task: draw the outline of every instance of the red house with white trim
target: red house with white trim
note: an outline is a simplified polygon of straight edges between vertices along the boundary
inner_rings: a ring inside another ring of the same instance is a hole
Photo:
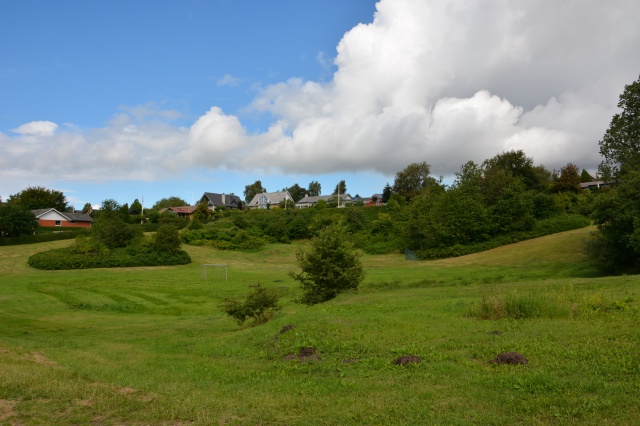
[[[90,215],[81,213],[76,213],[58,212],[54,207],[49,209],[44,209],[32,210],[32,212],[36,218],[39,226],[52,227],[66,227],[87,228],[91,228],[92,223],[92,219]]]

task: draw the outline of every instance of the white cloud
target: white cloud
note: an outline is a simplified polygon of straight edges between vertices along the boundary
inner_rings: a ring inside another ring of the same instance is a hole
[[[30,122],[14,130],[18,136],[0,135],[0,164],[7,173],[35,173],[91,179],[159,179],[177,171],[196,167],[275,171],[281,173],[328,173],[336,171],[375,171],[389,175],[414,161],[428,161],[436,174],[451,174],[468,160],[481,161],[508,149],[522,149],[537,162],[553,169],[570,162],[592,169],[600,162],[597,143],[609,123],[624,85],[637,79],[640,66],[640,27],[634,22],[640,11],[638,0],[585,1],[525,0],[521,1],[493,0],[474,2],[455,0],[380,0],[373,24],[355,26],[338,43],[334,77],[325,83],[294,78],[262,88],[249,108],[273,116],[272,126],[262,133],[248,133],[239,119],[214,106],[188,129],[170,124],[179,114],[173,111],[159,111],[152,105],[123,109],[106,127],[83,132],[69,126],[62,132],[51,122]],[[235,85],[240,79],[227,74],[217,81],[221,85]]]
[[[53,135],[58,127],[58,124],[48,121],[33,121],[28,123],[24,124],[13,130],[13,132],[23,135],[29,135],[47,137]]]
[[[240,82],[240,78],[234,76],[229,74],[225,74],[224,76],[217,80],[217,85],[220,86],[237,86]]]

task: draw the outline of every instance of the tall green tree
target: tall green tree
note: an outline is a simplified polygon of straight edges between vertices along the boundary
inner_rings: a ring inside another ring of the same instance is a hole
[[[347,189],[346,182],[345,180],[341,180],[336,186],[332,195],[337,195],[338,193],[342,195],[346,193]]]
[[[12,195],[8,198],[7,203],[12,204],[18,204],[29,210],[53,208],[62,212],[66,211],[68,207],[68,203],[66,198],[62,192],[45,188],[45,187],[38,186],[36,187],[29,187],[16,194]]]
[[[27,208],[21,205],[17,204],[2,203],[0,206],[0,237],[16,237],[32,234],[36,227],[36,219],[32,212]]]
[[[617,179],[620,173],[628,169],[634,170],[640,168],[640,76],[637,81],[625,86],[624,90],[619,99],[618,106],[622,111],[614,115],[608,128],[599,144],[599,150],[604,159],[599,168],[600,173],[605,180]]]
[[[408,202],[419,195],[426,193],[430,187],[438,186],[437,182],[433,177],[429,176],[430,170],[430,166],[425,162],[421,162],[419,163],[413,163],[409,165],[403,170],[396,173],[393,188],[393,193],[405,198]]]
[[[310,196],[317,196],[321,195],[321,185],[318,181],[313,181],[309,183],[307,191],[307,195]]]
[[[129,209],[132,212],[137,212],[132,214],[138,214],[138,215],[142,214],[142,205],[138,199],[135,199],[133,203],[131,205]]]
[[[294,202],[297,202],[303,198],[304,198],[307,193],[306,189],[301,187],[296,183],[289,188],[285,188],[289,193],[293,199]]]
[[[502,170],[507,174],[521,178],[524,184],[526,189],[535,189],[537,190],[544,189],[544,182],[541,181],[542,177],[540,171],[534,166],[533,159],[529,157],[521,150],[513,150],[501,153],[485,161],[483,164],[486,174],[496,170]]]
[[[84,207],[83,205],[82,213],[88,214],[88,213],[92,211],[92,205],[89,203],[85,203]]]
[[[185,206],[189,205],[187,201],[177,196],[170,196],[172,197],[163,198],[155,203],[151,209],[158,211],[164,208]]]
[[[623,111],[613,116],[610,126],[600,142],[600,152],[605,158],[599,169],[604,179],[616,182],[612,189],[596,199],[592,215],[598,229],[588,246],[588,252],[591,257],[604,271],[618,273],[640,271],[640,199],[637,194],[640,183],[640,79],[625,87],[618,104]]]
[[[560,169],[560,172],[554,175],[552,190],[555,192],[571,192],[576,193],[580,192],[581,176],[576,165],[571,163],[569,163]]]
[[[245,201],[247,204],[251,202],[255,195],[267,192],[267,189],[263,187],[260,180],[256,180],[253,184],[247,185],[246,184],[245,189],[243,192],[245,199]]]
[[[391,187],[388,182],[383,189],[381,201],[386,204],[389,200],[391,197],[391,196],[393,193],[392,187]]]
[[[593,182],[594,180],[593,176],[591,176],[587,170],[583,169],[581,173],[581,181],[582,183]]]

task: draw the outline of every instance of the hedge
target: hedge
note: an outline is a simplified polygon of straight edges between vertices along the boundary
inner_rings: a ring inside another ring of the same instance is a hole
[[[34,268],[47,270],[101,268],[180,265],[191,263],[191,258],[187,253],[181,250],[173,252],[158,252],[149,248],[139,249],[128,247],[110,250],[107,254],[92,255],[72,253],[72,248],[62,248],[34,254],[28,260],[28,264]]]
[[[72,239],[80,235],[89,235],[90,231],[89,229],[76,229],[72,231],[63,231],[54,233],[50,232],[11,238],[0,238],[0,246],[4,246],[39,243],[61,240]]]

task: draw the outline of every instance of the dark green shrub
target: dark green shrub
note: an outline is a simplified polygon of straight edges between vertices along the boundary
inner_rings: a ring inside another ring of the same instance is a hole
[[[253,326],[265,323],[273,316],[274,312],[280,309],[278,294],[273,290],[265,288],[258,283],[252,292],[248,293],[243,300],[224,298],[220,305],[221,310],[233,318],[241,325],[250,318],[252,320],[250,325]]]
[[[304,292],[300,302],[307,304],[317,304],[333,299],[340,293],[347,290],[356,290],[364,277],[364,271],[360,261],[360,256],[346,238],[347,234],[342,226],[332,226],[320,232],[311,242],[311,249],[307,251],[299,251],[296,256],[301,269],[301,273],[292,273],[291,275],[295,280],[299,281]]]

